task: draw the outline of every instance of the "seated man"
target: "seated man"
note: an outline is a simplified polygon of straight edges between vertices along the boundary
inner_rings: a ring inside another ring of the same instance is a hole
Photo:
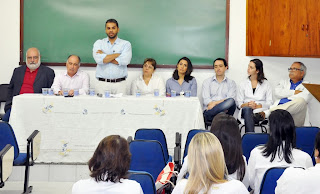
[[[8,117],[10,113],[12,102],[13,96],[26,93],[42,93],[42,88],[50,88],[53,82],[55,76],[54,72],[51,68],[41,65],[41,61],[40,52],[37,48],[29,48],[26,53],[26,65],[15,68],[8,88],[8,93],[6,102],[5,107],[5,111]]]
[[[228,68],[228,65],[225,59],[221,58],[217,58],[214,62],[213,65],[216,75],[205,80],[203,83],[202,95],[203,99],[204,117],[205,122],[212,122],[214,116],[221,112],[225,112],[230,115],[234,114],[236,107],[235,101],[236,93],[236,85],[234,81],[230,79],[225,76],[225,72]]]
[[[261,121],[268,117],[272,111],[279,109],[287,110],[292,116],[297,127],[304,125],[306,114],[307,108],[307,104],[310,100],[310,94],[308,90],[301,83],[310,83],[303,80],[304,76],[305,78],[307,67],[301,62],[294,62],[289,69],[289,79],[280,81],[280,83],[276,86],[275,91],[275,96],[278,100],[272,105],[270,109],[259,113],[255,113],[254,118],[256,122]]]
[[[66,65],[67,70],[61,73],[57,76],[55,78],[52,87],[54,89],[54,93],[56,94],[63,95],[63,90],[64,88],[68,88],[69,92],[68,91],[69,96],[73,96],[74,94],[74,90],[78,90],[80,95],[84,95],[88,93],[89,87],[89,78],[88,74],[80,70],[79,69],[81,60],[79,56],[75,55],[70,55],[67,60]]]
[[[320,148],[320,132],[316,135],[315,144],[315,149],[314,154],[316,162],[316,165],[305,170],[306,169],[300,168],[295,168],[291,167],[286,169],[280,178],[278,179],[277,184],[275,191],[276,194],[283,194],[287,193],[294,194],[306,193],[311,194],[315,194],[319,193],[318,184],[319,184],[320,176],[320,158],[319,154]]]

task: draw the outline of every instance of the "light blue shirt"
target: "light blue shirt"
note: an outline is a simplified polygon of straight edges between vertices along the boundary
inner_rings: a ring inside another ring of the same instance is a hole
[[[117,38],[113,45],[111,43],[108,38],[106,38],[97,40],[94,44],[93,47],[93,57],[96,63],[97,63],[96,72],[96,78],[115,79],[120,78],[127,77],[128,73],[127,72],[127,66],[130,62],[132,57],[132,50],[130,42],[119,38]],[[103,63],[103,59],[108,55],[116,53],[120,53],[120,56],[115,59],[119,64],[119,65],[111,63]],[[104,54],[101,54],[95,53],[99,50],[103,50]]]
[[[220,84],[217,80],[215,75],[212,77],[208,78],[203,82],[202,89],[203,104],[203,108],[206,109],[208,104],[212,101],[216,101],[229,98],[234,98],[232,99],[236,100],[236,95],[237,89],[236,84],[233,80],[229,79],[225,76],[222,82]]]
[[[171,93],[171,89],[172,90],[176,91],[177,96],[178,95],[183,91],[191,91],[191,96],[197,96],[197,83],[195,78],[194,78],[188,82],[184,81],[183,82],[181,86],[178,82],[178,80],[176,80],[172,77],[168,79],[166,83],[166,93]]]

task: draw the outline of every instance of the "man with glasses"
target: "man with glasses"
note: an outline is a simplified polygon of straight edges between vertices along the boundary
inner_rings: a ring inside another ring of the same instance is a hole
[[[309,91],[301,83],[309,83],[304,80],[306,73],[307,67],[301,62],[294,62],[288,70],[290,79],[280,81],[276,87],[274,93],[276,98],[278,99],[270,109],[259,113],[255,113],[254,117],[256,122],[261,121],[268,117],[273,110],[280,109],[287,110],[292,116],[294,120],[296,126],[303,126],[305,121],[306,114],[307,108],[307,104],[310,100],[311,97]]]
[[[67,70],[55,77],[52,87],[54,91],[55,94],[63,95],[63,89],[67,89],[69,97],[70,96],[79,95],[84,95],[88,93],[89,89],[89,78],[88,74],[80,70],[79,69],[81,60],[79,56],[75,55],[70,55],[67,60],[66,65]]]
[[[130,42],[122,39],[118,38],[119,28],[118,22],[114,19],[108,19],[105,24],[105,31],[107,35],[107,38],[101,39],[96,41],[93,46],[93,58],[97,64],[96,73],[96,78],[99,80],[96,84],[96,89],[98,93],[102,93],[106,90],[111,90],[112,93],[121,93],[126,94],[126,79],[128,74],[127,71],[127,66],[130,62],[132,57],[132,50]]]
[[[26,64],[19,67],[15,68],[8,88],[8,93],[6,102],[5,106],[5,110],[7,117],[10,113],[13,96],[26,93],[42,93],[42,88],[50,88],[53,82],[55,76],[54,72],[51,68],[41,65],[41,60],[40,51],[36,48],[29,48],[26,53]]]

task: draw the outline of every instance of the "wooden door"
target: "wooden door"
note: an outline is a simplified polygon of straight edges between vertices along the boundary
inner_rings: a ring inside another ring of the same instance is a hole
[[[306,7],[307,16],[306,27],[307,27],[306,31],[306,35],[308,38],[308,43],[306,48],[307,56],[315,57],[316,56],[320,57],[320,1],[318,0],[307,0]]]

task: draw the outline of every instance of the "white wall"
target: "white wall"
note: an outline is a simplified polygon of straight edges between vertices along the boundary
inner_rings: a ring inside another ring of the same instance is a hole
[[[19,58],[19,0],[12,0],[10,1],[0,1],[0,24],[1,28],[0,35],[0,58],[1,60],[0,83],[9,83],[13,69],[18,66]],[[247,76],[246,72],[248,61],[256,57],[248,57],[245,55],[246,33],[246,1],[242,0],[230,0],[230,26],[229,49],[229,61],[230,69],[228,73],[228,77],[234,80],[238,83]],[[275,86],[279,80],[288,78],[287,68],[295,61],[301,61],[306,64],[308,69],[306,78],[305,79],[313,83],[320,84],[320,58],[303,58],[269,57],[258,57],[264,62],[265,74],[266,76],[273,86]],[[310,120],[313,125],[320,126],[320,116],[319,112],[320,108],[320,104],[314,97],[309,105]],[[203,80],[213,74],[213,70],[194,70],[193,74],[196,78],[198,83],[198,94],[200,94]],[[173,69],[157,69],[157,73],[165,79],[169,78],[171,76]],[[129,69],[129,73],[128,82],[138,76],[141,70],[139,69]],[[94,74],[95,68],[82,67],[82,69],[88,72],[92,78],[94,78]],[[53,67],[57,74],[63,67]],[[92,85],[94,85],[94,79],[90,79],[92,80]]]

